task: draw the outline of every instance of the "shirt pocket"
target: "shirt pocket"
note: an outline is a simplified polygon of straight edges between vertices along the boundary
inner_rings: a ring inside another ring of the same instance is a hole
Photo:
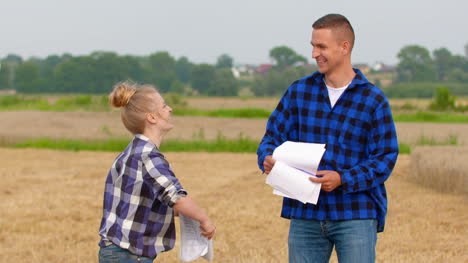
[[[348,117],[343,123],[339,133],[338,140],[340,147],[343,147],[344,149],[361,152],[365,151],[368,142],[370,129],[371,125],[361,119]]]

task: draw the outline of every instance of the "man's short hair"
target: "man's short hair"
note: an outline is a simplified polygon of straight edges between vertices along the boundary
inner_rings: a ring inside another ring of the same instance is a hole
[[[341,36],[340,39],[344,40],[348,40],[351,45],[351,50],[353,47],[355,38],[354,31],[349,21],[345,16],[338,14],[327,14],[316,21],[312,24],[313,29],[323,29],[325,28],[330,29],[336,32]]]

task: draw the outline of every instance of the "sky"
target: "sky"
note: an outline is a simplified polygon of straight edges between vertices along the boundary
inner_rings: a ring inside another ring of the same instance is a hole
[[[220,54],[229,54],[236,64],[253,64],[270,63],[269,52],[274,46],[287,45],[313,63],[310,42],[313,22],[327,13],[337,13],[347,16],[355,30],[356,40],[352,58],[352,63],[377,63],[396,64],[398,51],[406,45],[421,45],[430,51],[442,47],[448,48],[453,54],[464,55],[464,47],[468,42],[468,1],[462,0],[398,0],[386,1],[364,0],[345,1],[331,0],[323,1],[307,0],[238,0],[234,1],[216,0],[176,1],[144,0],[39,0],[0,0],[0,59],[11,53],[27,58],[69,53],[73,55],[87,55],[94,51],[112,51],[122,55],[147,55],[159,51],[166,51],[176,58],[183,56],[196,63],[215,63]]]

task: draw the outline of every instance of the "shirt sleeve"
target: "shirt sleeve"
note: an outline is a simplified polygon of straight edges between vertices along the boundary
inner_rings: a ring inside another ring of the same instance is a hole
[[[397,157],[399,152],[396,131],[388,102],[385,100],[375,111],[373,115],[372,125],[367,148],[369,154],[369,158],[363,162],[355,166],[350,169],[338,171],[340,173],[342,181],[342,186],[344,193],[349,193],[363,191],[373,188],[385,182],[390,175],[396,163]]]
[[[258,160],[258,165],[261,170],[264,171],[263,163],[266,156],[273,154],[274,149],[280,145],[284,142],[288,140],[287,137],[288,132],[291,130],[292,125],[291,98],[290,93],[290,89],[288,89],[283,96],[275,109],[270,116],[267,122],[266,131],[263,137],[257,150]]]
[[[143,158],[143,164],[147,172],[148,177],[147,178],[153,185],[156,194],[156,198],[162,203],[171,207],[183,196],[187,196],[187,192],[183,188],[179,181],[175,176],[167,161],[160,154],[156,153],[151,153]]]

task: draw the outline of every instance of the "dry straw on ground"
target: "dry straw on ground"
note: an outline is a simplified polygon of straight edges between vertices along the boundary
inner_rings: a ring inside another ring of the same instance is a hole
[[[408,174],[408,178],[412,181],[432,188],[444,192],[460,193],[468,196],[468,161],[468,146],[422,146],[416,148],[411,155],[411,173]]]
[[[106,139],[131,136],[121,123],[119,112],[51,112],[19,111],[17,112],[0,112],[0,141],[1,145],[24,140],[28,138],[49,137],[87,140],[100,139]],[[175,139],[190,140],[197,136],[201,130],[206,140],[213,140],[220,134],[228,138],[238,138],[241,134],[255,140],[260,140],[265,131],[266,119],[213,118],[207,117],[177,117],[172,118],[176,128],[168,134],[168,139]],[[468,145],[468,124],[434,123],[396,123],[399,141],[408,144],[415,144],[423,136],[444,142],[450,136],[458,137],[458,145]]]
[[[97,262],[98,227],[100,222],[104,182],[107,171],[117,153],[79,152],[25,149],[0,149],[0,209],[2,213],[0,220],[0,262],[41,262],[54,263]],[[262,263],[287,262],[287,241],[288,221],[279,217],[282,199],[273,195],[256,166],[256,155],[250,154],[167,153],[167,157],[184,186],[217,223],[218,231],[215,241],[215,262],[231,262]],[[387,185],[389,196],[389,211],[385,232],[379,235],[377,250],[377,262],[467,262],[468,206],[465,196],[437,191],[408,182],[409,156],[401,156],[394,173],[390,178]],[[154,262],[177,262],[178,242],[174,250],[163,254]],[[331,262],[337,262],[335,257]]]

